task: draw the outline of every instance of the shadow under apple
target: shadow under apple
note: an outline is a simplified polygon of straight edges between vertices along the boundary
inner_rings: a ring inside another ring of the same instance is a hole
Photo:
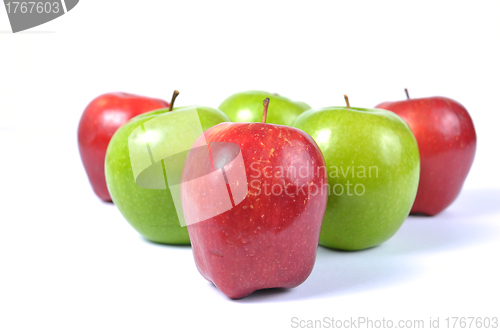
[[[161,247],[173,249],[180,249],[191,250],[191,244],[172,244],[156,242],[150,240],[144,237],[140,236],[139,236],[143,242],[153,246]]]
[[[433,251],[452,250],[481,244],[497,239],[497,235],[487,223],[499,221],[487,218],[500,212],[500,189],[470,189],[463,192],[451,206],[440,214],[434,217],[420,216],[409,216],[399,231],[388,241],[376,247],[360,251],[350,252],[333,250],[322,247],[318,248],[316,263],[311,275],[304,283],[296,288],[288,290],[278,289],[260,290],[236,302],[240,303],[282,302],[310,298],[326,297],[385,287],[406,282],[425,272],[419,269],[419,254],[427,254]]]
[[[312,273],[304,283],[296,288],[284,291],[260,291],[238,301],[242,303],[277,302],[299,300],[310,298],[328,297],[333,294],[340,295],[376,288],[387,287],[396,282],[401,282],[415,276],[418,271],[414,264],[407,262],[401,257],[394,257],[389,250],[384,250],[384,245],[356,252],[338,251],[322,247],[318,248],[316,263]]]
[[[495,239],[498,235],[489,224],[493,222],[498,222],[497,218],[490,218],[490,216],[500,213],[500,189],[470,189],[462,192],[455,202],[447,209],[441,213],[432,217],[420,215],[410,215],[396,235],[390,240],[396,254],[403,254],[443,250],[449,250],[482,244]]]

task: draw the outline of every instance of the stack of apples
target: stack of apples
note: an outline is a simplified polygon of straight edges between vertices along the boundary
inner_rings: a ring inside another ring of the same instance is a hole
[[[92,101],[83,113],[78,130],[78,142],[83,163],[95,193],[104,201],[112,201],[130,224],[148,240],[171,244],[191,244],[198,271],[231,299],[242,298],[259,289],[296,287],[305,281],[313,269],[318,245],[340,250],[361,250],[379,245],[395,234],[410,212],[434,215],[448,207],[459,194],[473,161],[476,147],[476,136],[471,117],[463,106],[449,98],[437,97],[386,102],[372,109],[351,107],[347,97],[345,106],[312,109],[309,105],[276,94],[260,91],[248,91],[234,94],[222,102],[218,109],[202,106],[173,107],[177,90],[170,101],[121,93],[105,94]],[[135,146],[144,147],[141,159],[135,160]]]

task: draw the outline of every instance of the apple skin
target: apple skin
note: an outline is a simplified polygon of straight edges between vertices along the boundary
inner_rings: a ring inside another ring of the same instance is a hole
[[[306,103],[302,101],[294,101],[297,105],[303,109],[303,111],[305,111],[311,109],[311,106]]]
[[[78,145],[82,161],[92,187],[96,195],[102,200],[107,202],[111,202],[111,198],[105,181],[104,164],[105,156],[108,145],[111,138],[116,131],[130,119],[140,114],[162,108],[169,108],[169,103],[163,100],[119,92],[107,93],[100,96],[91,101],[84,111],[80,120],[78,128]]]
[[[322,151],[328,171],[328,180],[330,193],[320,236],[319,244],[326,247],[343,250],[361,250],[381,244],[395,234],[408,215],[416,194],[419,176],[419,154],[416,140],[406,123],[394,113],[385,110],[341,107],[325,107],[304,112],[296,119],[294,126],[307,132],[316,142]]]
[[[451,99],[443,97],[428,97],[430,98],[411,99],[392,102],[386,102],[379,104],[377,108],[387,109],[397,114],[409,125],[417,140],[420,153],[421,166],[420,181],[417,194],[411,213],[420,213],[432,216],[441,212],[449,206],[458,196],[472,165],[476,151],[477,139],[475,129],[470,115],[462,105]]]
[[[159,243],[176,244],[190,244],[186,227],[181,227],[177,215],[174,203],[169,189],[146,189],[138,186],[134,179],[129,153],[128,140],[130,133],[139,126],[161,114],[167,113],[169,109],[161,109],[137,116],[119,129],[112,138],[109,144],[105,162],[105,174],[110,194],[115,204],[124,217],[132,227],[148,240]],[[221,122],[229,121],[226,115],[219,110],[203,106],[197,106],[199,118],[203,131]],[[182,139],[183,127],[184,123],[178,123],[178,137]],[[173,108],[172,113],[193,109],[190,107]],[[153,138],[160,141],[164,138],[160,135]],[[174,148],[177,142],[170,142]],[[149,144],[156,144],[153,140]]]
[[[228,115],[231,121],[236,122],[262,122],[262,101],[266,98],[270,98],[270,103],[273,111],[267,115],[267,123],[272,124],[277,124],[290,126],[298,115],[311,107],[303,102],[295,102],[290,99],[280,95],[263,91],[252,90],[233,94],[227,98],[220,104],[219,109]]]
[[[204,135],[207,142],[226,142],[238,144],[244,161],[249,191],[241,202],[228,211],[206,220],[191,224],[198,209],[205,209],[204,195],[211,192],[212,184],[208,180],[190,189],[181,188],[182,203],[196,264],[200,273],[226,295],[233,299],[242,298],[259,289],[296,287],[306,280],[312,270],[315,260],[320,229],[326,205],[326,172],[309,172],[302,177],[289,172],[280,173],[279,165],[283,170],[308,164],[310,168],[324,166],[323,156],[312,138],[301,130],[285,126],[257,123],[222,123],[206,131]],[[183,181],[189,180],[201,165],[191,149],[186,161],[183,172]],[[223,153],[217,153],[217,158],[212,155],[214,165],[228,163]],[[297,191],[303,183],[311,183],[310,187]],[[286,186],[287,192],[279,193],[278,186]],[[276,196],[271,192],[274,184]],[[319,188],[316,193],[312,183]]]

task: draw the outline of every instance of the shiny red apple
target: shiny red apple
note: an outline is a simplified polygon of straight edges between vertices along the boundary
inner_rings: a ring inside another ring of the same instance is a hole
[[[78,145],[82,161],[93,189],[97,196],[104,201],[112,201],[106,185],[104,170],[104,162],[107,147],[111,138],[116,131],[130,119],[137,115],[157,109],[169,107],[169,103],[159,99],[140,96],[126,93],[117,92],[104,94],[94,99],[85,109],[80,120],[78,128]]]
[[[200,273],[226,295],[232,299],[242,298],[259,289],[296,287],[307,279],[314,265],[321,225],[326,206],[328,192],[325,163],[321,152],[312,138],[301,130],[282,125],[266,124],[264,118],[263,123],[221,123],[207,130],[198,140],[188,154],[183,170],[181,192],[182,205],[196,264]]]
[[[417,194],[411,213],[420,213],[432,216],[438,214],[450,205],[457,198],[471,167],[474,159],[476,148],[476,134],[472,120],[466,109],[459,103],[451,99],[443,97],[434,97],[415,99],[410,99],[407,92],[407,100],[381,103],[375,107],[392,111],[400,116],[409,126],[413,132],[418,144],[421,164],[420,179]]]

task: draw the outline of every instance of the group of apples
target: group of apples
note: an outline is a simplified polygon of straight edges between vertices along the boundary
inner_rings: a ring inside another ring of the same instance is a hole
[[[410,212],[434,216],[451,204],[458,195],[472,164],[476,148],[476,135],[472,120],[466,109],[456,101],[442,97],[410,99],[406,90],[407,100],[382,103],[372,109],[351,107],[346,96],[346,106],[312,109],[305,103],[292,100],[280,95],[261,91],[240,92],[230,96],[216,109],[204,106],[195,106],[202,132],[183,162],[181,194],[183,216],[188,227],[182,226],[164,172],[167,159],[154,158],[151,148],[157,144],[176,152],[183,143],[185,130],[190,124],[178,113],[192,111],[193,107],[172,107],[178,92],[174,92],[171,102],[123,93],[108,93],[95,98],[84,111],[78,129],[78,144],[83,163],[94,191],[104,201],[112,201],[131,225],[146,238],[155,242],[174,244],[191,244],[196,264],[200,273],[230,298],[242,298],[259,289],[295,287],[304,282],[312,271],[318,245],[341,250],[360,250],[381,244],[395,234]],[[147,145],[152,167],[164,175],[159,185],[139,186],[131,162],[129,146],[136,143]],[[160,128],[152,135],[134,136],[133,131],[160,116],[171,122],[167,133]],[[228,205],[217,213],[206,214],[224,205],[224,198]],[[197,149],[202,141],[207,150]]]

